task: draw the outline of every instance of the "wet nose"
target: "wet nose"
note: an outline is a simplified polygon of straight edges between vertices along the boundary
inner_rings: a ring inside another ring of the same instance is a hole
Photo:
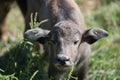
[[[67,61],[71,60],[66,56],[58,56],[57,59],[58,63],[61,63],[59,64],[64,65],[66,61]]]

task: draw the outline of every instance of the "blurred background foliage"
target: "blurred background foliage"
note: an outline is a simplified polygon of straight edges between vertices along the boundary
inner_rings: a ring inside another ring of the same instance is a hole
[[[96,43],[92,45],[92,52],[90,60],[88,75],[89,73],[89,79],[92,80],[120,80],[120,33],[120,1],[118,0],[76,0],[85,18],[85,20],[87,28],[97,27],[99,28],[103,28],[109,32],[109,36],[107,38],[103,39]],[[11,35],[15,37],[13,37],[9,37],[8,40],[7,44],[5,44],[2,42],[0,42],[0,80],[27,80],[31,79],[36,80],[46,80],[46,79],[47,73],[46,75],[47,70],[47,66],[48,66],[47,62],[47,58],[41,53],[36,50],[36,46],[33,44],[22,40],[23,38],[24,25],[24,21],[21,13],[15,2],[12,9],[7,17],[8,30]],[[13,38],[15,39],[13,40],[12,38]]]

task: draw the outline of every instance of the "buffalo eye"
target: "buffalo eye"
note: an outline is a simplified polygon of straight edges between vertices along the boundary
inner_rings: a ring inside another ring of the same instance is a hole
[[[74,41],[74,45],[75,45],[80,41],[76,40],[78,41]]]

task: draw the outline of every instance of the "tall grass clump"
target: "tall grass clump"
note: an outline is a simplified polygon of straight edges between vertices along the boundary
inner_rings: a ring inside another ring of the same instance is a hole
[[[0,80],[18,80],[18,78],[13,75],[15,74],[7,75],[1,75],[0,73]]]
[[[46,56],[45,56],[37,49],[36,42],[30,42],[27,40],[23,39],[22,41],[22,39],[18,41],[13,45],[9,48],[8,49],[4,54],[4,55],[0,57],[0,69],[1,67],[0,72],[1,70],[0,75],[0,80],[45,80],[47,79],[46,75],[47,77],[47,69],[48,63],[47,65],[47,60]],[[40,26],[42,24],[48,20],[40,21],[42,22],[37,22],[37,13],[35,13],[35,17],[33,19],[33,14],[31,14],[31,20],[30,24],[31,28],[35,28]],[[8,75],[11,74],[13,75]],[[13,74],[14,72],[14,76]]]

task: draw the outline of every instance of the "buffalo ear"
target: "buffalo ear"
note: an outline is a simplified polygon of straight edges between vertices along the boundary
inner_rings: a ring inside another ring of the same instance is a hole
[[[92,44],[100,39],[108,36],[108,32],[102,29],[98,29],[94,28],[96,29],[92,28],[94,29],[89,29],[84,32],[82,38],[82,42],[86,42],[90,44]]]
[[[50,31],[49,30],[45,30],[40,28],[37,28],[28,30],[24,33],[24,38],[30,41],[36,41],[43,44],[47,41],[47,38],[48,40],[47,36]]]

